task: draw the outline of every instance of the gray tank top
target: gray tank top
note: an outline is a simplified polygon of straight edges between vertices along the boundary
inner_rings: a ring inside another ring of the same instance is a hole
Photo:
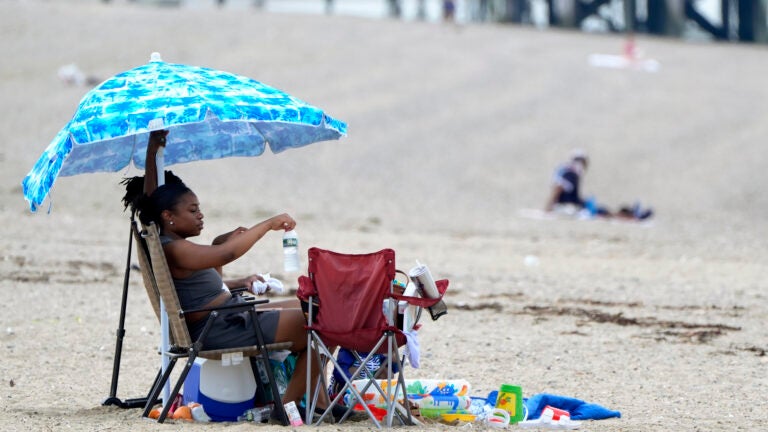
[[[219,273],[215,269],[211,268],[194,272],[189,277],[181,279],[172,278],[179,298],[180,304],[183,309],[193,309],[200,308],[206,305],[222,293],[223,281]],[[160,236],[161,244],[166,245],[174,240],[164,236]]]

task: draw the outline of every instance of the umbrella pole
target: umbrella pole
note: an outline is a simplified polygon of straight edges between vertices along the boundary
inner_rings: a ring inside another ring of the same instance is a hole
[[[162,298],[160,298],[161,326],[161,373],[164,374],[168,367],[170,362],[168,351],[170,346],[169,327],[168,318]],[[156,154],[157,187],[159,187],[165,184],[164,153],[164,147],[160,147]],[[170,391],[170,382],[166,381],[162,395],[163,408],[168,401],[169,403]]]
[[[132,408],[143,407],[146,403],[147,398],[142,398],[121,400],[116,396],[121,358],[122,344],[125,333],[125,327],[124,329],[126,311],[128,290],[130,273],[130,260],[132,251],[133,229],[134,220],[132,215],[131,224],[131,229],[129,233],[129,240],[124,279],[121,308],[118,328],[116,332],[116,340],[112,379],[109,397],[103,401],[102,406],[113,405],[123,408]]]

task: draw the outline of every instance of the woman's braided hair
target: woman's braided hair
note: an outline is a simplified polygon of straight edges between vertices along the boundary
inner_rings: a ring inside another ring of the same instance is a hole
[[[124,211],[130,207],[132,215],[138,213],[139,219],[143,224],[147,225],[151,222],[155,222],[158,227],[162,227],[161,214],[164,210],[169,210],[174,208],[178,203],[181,196],[191,191],[183,182],[180,178],[167,169],[165,172],[165,184],[157,188],[152,194],[148,196],[144,194],[144,176],[139,176],[124,178],[121,182],[125,187],[126,193],[122,199],[124,206]]]

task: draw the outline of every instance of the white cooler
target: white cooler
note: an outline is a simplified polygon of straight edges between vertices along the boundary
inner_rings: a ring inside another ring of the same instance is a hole
[[[256,391],[256,383],[250,363],[250,359],[246,358],[238,364],[223,366],[221,361],[197,358],[194,363],[184,383],[183,398],[185,404],[192,402],[200,403],[209,417],[214,421],[235,421],[247,410],[254,407]]]

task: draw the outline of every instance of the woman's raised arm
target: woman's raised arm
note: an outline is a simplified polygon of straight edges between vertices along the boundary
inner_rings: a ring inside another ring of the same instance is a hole
[[[144,194],[148,196],[151,195],[158,186],[157,176],[158,170],[156,163],[156,158],[157,152],[160,147],[165,147],[166,139],[168,132],[167,130],[159,130],[150,133],[148,141],[145,165],[144,188]]]

